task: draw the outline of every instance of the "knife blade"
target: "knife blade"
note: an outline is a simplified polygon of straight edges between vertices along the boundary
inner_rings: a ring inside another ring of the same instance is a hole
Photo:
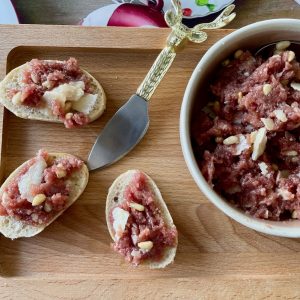
[[[135,94],[119,109],[106,125],[98,137],[88,157],[87,165],[90,171],[108,166],[124,156],[140,141],[145,134],[149,126],[148,103],[145,99]]]
[[[167,46],[162,50],[139,87],[137,91],[116,113],[110,120],[98,137],[89,155],[87,164],[90,171],[107,166],[115,162],[127,154],[142,138],[145,134],[149,126],[148,103],[152,95],[171,65],[176,55],[176,50],[183,40],[187,39],[193,42],[200,43],[207,39],[207,35],[202,29],[214,29],[223,27],[232,21],[235,17],[235,13],[231,13],[235,6],[231,5],[225,8],[219,16],[210,23],[197,24],[194,28],[189,28],[182,23],[182,12],[181,5],[179,0],[172,0],[173,7],[175,12],[168,10],[165,15],[165,20],[172,30],[167,39]]]

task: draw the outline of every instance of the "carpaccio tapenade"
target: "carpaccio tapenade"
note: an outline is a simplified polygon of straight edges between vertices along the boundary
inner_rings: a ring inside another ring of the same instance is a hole
[[[68,180],[72,174],[83,166],[83,162],[75,157],[62,158],[54,158],[45,151],[41,149],[36,156],[30,160],[21,168],[16,176],[4,189],[0,197],[0,216],[11,216],[15,219],[31,225],[40,225],[47,224],[56,215],[65,208],[69,198],[70,186]]]
[[[120,204],[112,209],[110,213],[110,220],[115,232],[115,242],[113,245],[114,250],[118,252],[134,265],[137,265],[147,260],[158,261],[163,257],[164,252],[167,248],[176,246],[177,238],[177,232],[176,227],[169,228],[165,223],[161,212],[155,201],[154,196],[147,184],[145,175],[141,172],[137,172],[130,183],[125,189],[123,197],[124,201]]]
[[[209,103],[200,110],[195,109],[192,121],[192,137],[194,152],[203,175],[211,186],[221,195],[231,203],[253,217],[278,221],[293,219],[300,219],[300,162],[299,158],[300,148],[299,138],[300,128],[300,66],[293,51],[282,50],[267,59],[255,57],[248,51],[239,50],[234,54],[234,58],[224,61],[222,66],[211,83]],[[290,42],[284,42],[284,44],[288,47]]]
[[[92,83],[92,79],[81,70],[75,58],[70,58],[65,61],[58,61],[34,59],[27,63],[21,75],[20,81],[17,86],[8,90],[7,95],[15,105],[23,105],[29,107],[36,107],[40,108],[49,107],[52,114],[62,120],[67,128],[71,128],[81,126],[90,122],[87,113],[86,108],[82,110],[78,103],[80,103],[83,97],[90,97],[82,100],[94,101],[97,99],[96,88]]]

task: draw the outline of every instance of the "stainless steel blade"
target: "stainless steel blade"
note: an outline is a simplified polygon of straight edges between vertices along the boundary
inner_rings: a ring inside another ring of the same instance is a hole
[[[127,154],[142,138],[145,134],[149,126],[148,103],[145,99],[137,95],[133,95],[115,114],[106,125],[98,137],[89,155],[87,164],[90,171],[95,169],[102,168],[115,162]]]

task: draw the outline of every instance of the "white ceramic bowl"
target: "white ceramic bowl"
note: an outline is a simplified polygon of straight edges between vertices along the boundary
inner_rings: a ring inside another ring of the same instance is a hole
[[[198,168],[191,144],[190,131],[191,118],[193,106],[195,101],[201,101],[201,97],[199,97],[199,91],[206,78],[211,75],[211,72],[217,69],[221,62],[238,49],[258,49],[263,45],[273,42],[284,40],[300,40],[300,20],[292,19],[273,19],[252,24],[235,31],[221,39],[210,48],[202,58],[195,69],[190,79],[185,92],[180,115],[180,137],[183,154],[190,172],[198,186],[208,199],[216,206],[226,214],[238,222],[248,227],[261,232],[277,236],[292,237],[300,237],[300,221],[298,220],[279,222],[257,219],[248,215],[231,205],[224,199],[217,194],[208,184]]]

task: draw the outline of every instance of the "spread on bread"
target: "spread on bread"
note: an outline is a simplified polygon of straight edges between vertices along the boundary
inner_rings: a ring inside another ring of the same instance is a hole
[[[172,221],[170,222],[164,217],[164,213],[169,215],[165,203],[163,208],[158,201],[158,195],[155,195],[145,174],[139,171],[134,171],[129,182],[124,187],[123,193],[117,189],[111,188],[109,198],[112,198],[115,203],[108,212],[108,219],[114,239],[113,248],[122,255],[130,262],[135,265],[148,261],[158,262],[164,259],[166,249],[177,247],[177,231],[175,226]],[[163,214],[162,209],[166,210]]]
[[[64,123],[67,128],[71,128],[85,125],[95,119],[94,114],[98,118],[105,108],[105,97],[102,89],[97,81],[88,73],[80,68],[75,58],[70,58],[64,61],[34,59],[20,67],[12,71],[2,83],[0,89],[4,91],[1,96],[2,103],[14,112],[26,107],[28,114],[27,118],[40,119],[44,116],[44,120],[51,121],[59,120]],[[41,116],[37,117],[32,113],[34,108]],[[20,112],[16,115],[23,116]]]
[[[15,175],[11,178],[7,184],[4,183],[0,192],[0,216],[7,216],[12,217],[16,220],[31,225],[44,225],[50,222],[55,216],[66,208],[69,202],[70,190],[72,188],[70,179],[73,174],[83,168],[84,162],[71,155],[59,157],[49,155],[45,150],[40,150],[36,156],[28,161],[20,167]]]

